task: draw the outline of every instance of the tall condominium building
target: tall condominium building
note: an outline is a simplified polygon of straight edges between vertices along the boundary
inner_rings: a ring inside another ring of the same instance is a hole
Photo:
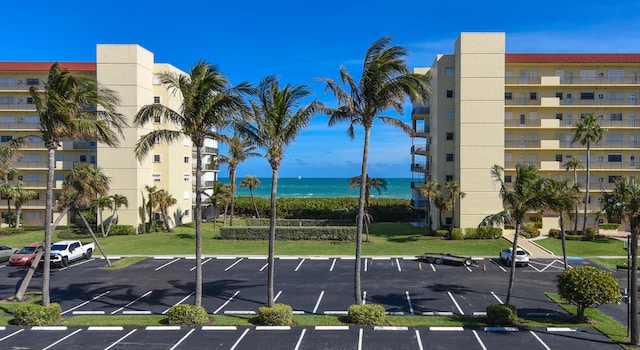
[[[154,129],[168,129],[174,127],[159,119],[143,127],[136,127],[133,122],[134,116],[143,105],[161,103],[179,111],[181,101],[179,96],[171,93],[160,81],[158,73],[163,72],[185,73],[170,65],[154,63],[154,54],[137,45],[97,45],[96,62],[60,62],[61,67],[75,74],[85,76],[95,80],[99,86],[114,90],[120,99],[119,112],[126,116],[129,126],[125,130],[118,147],[112,147],[90,140],[63,139],[56,153],[56,164],[54,196],[58,195],[65,176],[75,163],[86,162],[95,164],[111,179],[110,194],[124,195],[128,200],[128,207],[121,207],[118,211],[120,224],[137,226],[148,221],[148,188],[164,189],[178,201],[169,211],[173,225],[192,221],[195,179],[195,150],[188,138],[170,145],[158,143],[144,160],[139,163],[134,154],[134,148],[138,138]],[[47,166],[47,151],[39,135],[39,118],[29,92],[29,86],[44,87],[52,62],[0,62],[0,145],[18,136],[30,136],[28,144],[14,161],[12,166],[18,171],[9,183],[22,180],[27,189],[35,191],[38,197],[25,203],[23,207],[24,225],[44,225],[44,219]],[[205,166],[209,164],[209,158],[217,154],[217,141],[208,139],[203,153]],[[208,165],[202,178],[205,189],[212,187],[216,177],[216,169]],[[0,213],[4,216],[10,211],[3,199]],[[153,213],[152,221],[159,219],[158,213]],[[60,224],[69,223],[68,218]]]
[[[457,181],[467,196],[456,205],[455,217],[445,213],[446,223],[454,223],[456,227],[476,227],[484,217],[502,210],[498,189],[491,177],[490,168],[495,164],[504,167],[505,182],[514,181],[516,164],[534,164],[546,176],[556,179],[567,178],[573,181],[573,171],[567,171],[563,165],[573,158],[578,158],[587,166],[587,149],[579,143],[572,143],[576,123],[587,114],[593,114],[606,131],[601,142],[592,146],[589,203],[589,225],[593,225],[599,211],[602,190],[610,190],[616,178],[640,176],[640,122],[635,122],[640,114],[638,99],[640,92],[640,54],[603,53],[589,54],[556,53],[550,54],[505,53],[505,33],[462,33],[455,43],[454,54],[438,55],[430,68],[419,68],[414,71],[431,75],[432,98],[427,106],[414,106],[412,114],[413,130],[412,162],[413,188],[430,178],[442,183],[451,180]],[[414,190],[413,207],[429,211],[428,200]],[[557,217],[545,216],[545,229],[557,226]],[[586,184],[586,170],[578,170],[578,183]]]

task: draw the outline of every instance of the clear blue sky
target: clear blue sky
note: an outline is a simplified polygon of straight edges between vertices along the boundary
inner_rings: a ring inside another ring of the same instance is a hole
[[[507,33],[507,52],[640,52],[640,0],[596,1],[591,0],[577,1],[539,0],[534,2],[492,1],[358,0],[292,1],[274,0],[270,1],[140,0],[83,1],[62,0],[46,2],[8,1],[2,5],[3,38],[0,48],[0,61],[95,61],[95,44],[139,44],[154,53],[156,62],[169,63],[187,72],[200,58],[215,64],[235,83],[246,80],[255,83],[268,74],[277,74],[282,83],[309,84],[320,100],[335,106],[333,95],[324,93],[324,86],[313,79],[320,77],[338,78],[339,66],[344,65],[354,77],[359,76],[362,59],[369,45],[382,36],[392,36],[395,43],[409,49],[408,63],[412,67],[430,66],[436,54],[452,54],[454,41],[461,31],[502,31]],[[351,177],[360,173],[362,138],[351,140],[346,135],[347,124],[327,128],[327,117],[319,115],[286,151],[280,171],[280,177]],[[410,177],[410,138],[381,124],[373,127],[368,172],[375,177]],[[265,158],[257,158],[239,165],[238,176],[251,175],[270,177],[271,171]],[[408,105],[402,120],[410,123],[410,109]],[[227,177],[224,167],[221,176]]]

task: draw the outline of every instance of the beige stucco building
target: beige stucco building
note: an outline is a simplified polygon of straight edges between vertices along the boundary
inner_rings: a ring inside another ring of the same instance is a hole
[[[169,211],[173,225],[192,221],[195,179],[195,152],[188,138],[170,145],[158,143],[143,161],[139,162],[134,155],[135,144],[140,137],[153,129],[166,129],[172,127],[159,120],[141,127],[134,126],[133,119],[138,110],[146,104],[161,103],[179,111],[180,97],[170,93],[157,76],[161,72],[185,73],[168,64],[155,63],[153,53],[137,45],[97,45],[96,62],[60,62],[60,66],[76,74],[84,75],[96,80],[100,86],[114,90],[120,99],[119,111],[126,116],[129,125],[126,129],[118,147],[113,148],[94,141],[62,140],[61,146],[56,153],[55,196],[61,187],[65,175],[77,161],[95,163],[111,179],[110,194],[119,194],[127,197],[129,205],[119,209],[119,224],[138,225],[149,220],[147,212],[144,208],[148,200],[147,186],[168,191],[178,202]],[[18,136],[38,135],[39,119],[29,92],[29,86],[37,85],[42,89],[52,63],[46,62],[0,62],[0,144]],[[18,173],[12,181],[22,180],[28,189],[36,191],[39,197],[26,203],[23,207],[24,225],[43,225],[44,217],[47,164],[47,151],[40,139],[32,137],[28,145],[13,164]],[[205,157],[203,164],[209,164],[209,158],[217,154],[217,141],[208,139],[203,153]],[[208,167],[203,174],[203,183],[205,190],[212,187],[216,177],[216,169]],[[9,211],[4,199],[0,211],[4,215]],[[111,213],[107,209],[105,217]]]
[[[640,54],[599,53],[595,54],[547,54],[505,53],[505,33],[462,33],[454,44],[454,54],[437,56],[430,68],[417,68],[417,72],[431,75],[432,97],[427,106],[414,106],[412,114],[413,134],[412,158],[413,188],[429,177],[443,183],[450,179],[458,182],[466,197],[458,203],[455,219],[449,213],[445,215],[446,223],[454,223],[456,227],[476,227],[484,217],[502,210],[497,188],[491,177],[490,168],[495,164],[505,167],[505,181],[513,180],[517,163],[534,164],[545,177],[573,179],[573,172],[565,170],[563,164],[574,157],[579,157],[586,166],[586,147],[572,141],[574,128],[583,115],[592,114],[597,117],[601,126],[607,130],[600,144],[592,146],[591,160],[589,224],[593,224],[600,206],[601,190],[610,190],[618,177],[635,177],[640,175],[640,123],[635,122],[640,114],[640,106],[637,100],[640,93]],[[412,205],[425,211],[428,207],[428,201],[414,190]],[[545,230],[555,225],[558,218],[545,217]],[[578,183],[586,184],[586,170],[578,171]]]

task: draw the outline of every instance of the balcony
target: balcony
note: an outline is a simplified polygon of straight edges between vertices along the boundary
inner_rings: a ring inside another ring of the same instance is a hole
[[[521,140],[519,141],[505,141],[505,148],[523,148],[527,149],[534,148],[540,148],[540,142],[539,140],[535,141],[527,141]]]
[[[41,90],[45,89],[44,88],[44,83],[40,82],[39,84],[26,84],[20,80],[18,80],[18,83],[4,83],[0,84],[0,90],[6,90],[4,91],[11,90],[20,91],[24,92],[29,90],[30,86],[36,86]]]
[[[427,209],[429,208],[429,204],[428,200],[416,200],[412,199],[410,202],[410,206],[414,208],[422,208]]]
[[[427,153],[429,150],[429,146],[428,144],[426,145],[413,145],[411,148],[411,152],[414,153]]]
[[[623,76],[625,77],[613,78],[604,77],[592,78],[568,77],[557,77],[561,85],[635,85],[640,84],[640,78],[637,76]],[[505,79],[505,84],[514,85],[536,85],[540,84],[543,77],[509,77]]]
[[[12,164],[13,167],[17,169],[48,169],[48,162],[46,161],[14,161]]]
[[[98,147],[96,141],[73,141],[72,146],[74,150],[94,150]]]
[[[201,151],[203,155],[204,154],[218,154],[218,148],[210,147],[202,147]],[[192,147],[192,152],[197,152],[197,147]]]
[[[429,170],[429,166],[428,162],[419,162],[415,163],[412,163],[411,166],[411,171],[427,171]]]
[[[620,99],[608,99],[602,98],[586,99],[574,98],[568,99],[566,98],[562,100],[558,100],[558,105],[561,106],[635,106],[639,105],[637,98],[629,99],[630,98]],[[543,106],[541,99],[552,99],[547,97],[533,100],[525,98],[521,98],[505,99],[505,105],[510,106]]]
[[[219,165],[217,164],[214,165],[202,163],[202,170],[205,171],[218,171],[219,169]],[[195,171],[197,167],[198,166],[194,163],[192,163],[192,169]]]
[[[23,122],[17,121],[19,122],[11,123],[0,123],[0,130],[37,130],[41,127],[39,123],[35,123]]]
[[[412,109],[412,115],[419,115],[417,114],[424,115],[429,115],[430,113],[430,107],[426,106],[417,106]]]
[[[0,103],[0,110],[7,110],[36,111],[36,109],[35,104],[17,103]]]
[[[423,125],[421,126],[414,126],[413,129],[413,133],[416,134],[426,133],[430,133],[430,129],[429,125]]]

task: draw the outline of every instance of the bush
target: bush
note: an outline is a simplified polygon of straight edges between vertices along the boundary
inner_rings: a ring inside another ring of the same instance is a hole
[[[23,326],[44,326],[53,324],[57,321],[61,314],[61,308],[59,304],[55,303],[52,303],[48,306],[43,306],[39,304],[22,304],[17,307],[14,313],[14,321],[16,325]]]
[[[488,322],[493,325],[510,325],[514,323],[517,318],[517,310],[515,306],[507,304],[508,305],[500,304],[493,304],[486,307]]]
[[[586,240],[592,241],[595,240],[595,235],[596,235],[595,231],[592,227],[588,227],[586,230],[585,236]]]
[[[378,326],[386,324],[386,314],[385,310],[383,306],[378,304],[352,304],[348,309],[348,322],[355,324],[361,325],[365,325]]]
[[[618,282],[611,273],[589,266],[579,266],[574,268],[570,268],[563,271],[558,278],[558,289],[560,296],[577,306],[577,319],[580,321],[584,320],[584,313],[586,308],[594,305],[607,304],[621,301],[620,288]]]
[[[185,304],[179,304],[171,307],[167,313],[168,321],[170,325],[192,325],[203,324],[209,321],[209,316],[204,308],[200,306],[189,305]]]
[[[291,226],[298,227],[317,226],[321,227],[332,226],[355,226],[355,220],[336,220],[324,219],[320,220],[310,219],[276,219],[276,227],[284,227]],[[246,220],[246,226],[270,226],[270,218],[261,219],[257,219],[253,218]]]
[[[620,224],[616,223],[603,223],[598,225],[600,229],[609,230],[616,230],[618,229]]]
[[[0,229],[0,235],[4,236],[5,235],[15,235],[22,234],[26,233],[26,231],[23,227],[19,228],[6,227]]]
[[[548,236],[551,238],[562,238],[561,235],[561,230],[557,229],[550,229],[548,233]]]
[[[449,232],[448,230],[436,230],[435,229],[434,236],[439,237],[447,237]]]
[[[462,229],[458,228],[454,228],[452,231],[451,238],[453,240],[462,240],[464,239],[464,235],[463,234]]]
[[[273,308],[267,306],[263,306],[259,308],[258,317],[258,322],[263,325],[274,326],[287,326],[293,324],[293,311],[291,306],[285,304],[281,304],[277,303],[279,304],[275,304]]]
[[[529,234],[529,238],[534,238],[539,236],[540,234],[541,223],[540,223],[536,221],[529,221],[531,222],[527,222],[522,225],[523,231]]]
[[[276,227],[276,240],[325,240],[348,241],[354,241],[355,239],[357,228],[353,226],[336,226],[314,227],[310,226],[302,227],[291,226],[289,227]],[[220,228],[220,235],[221,239],[232,240],[267,240],[269,236],[269,227],[255,227],[229,226]]]
[[[479,227],[477,228],[466,228],[465,231],[464,239],[497,239],[501,238],[503,233],[501,228],[495,227]]]
[[[112,225],[110,230],[109,232],[109,236],[124,235],[136,235],[134,226],[130,225]],[[106,227],[105,230],[106,232]]]

